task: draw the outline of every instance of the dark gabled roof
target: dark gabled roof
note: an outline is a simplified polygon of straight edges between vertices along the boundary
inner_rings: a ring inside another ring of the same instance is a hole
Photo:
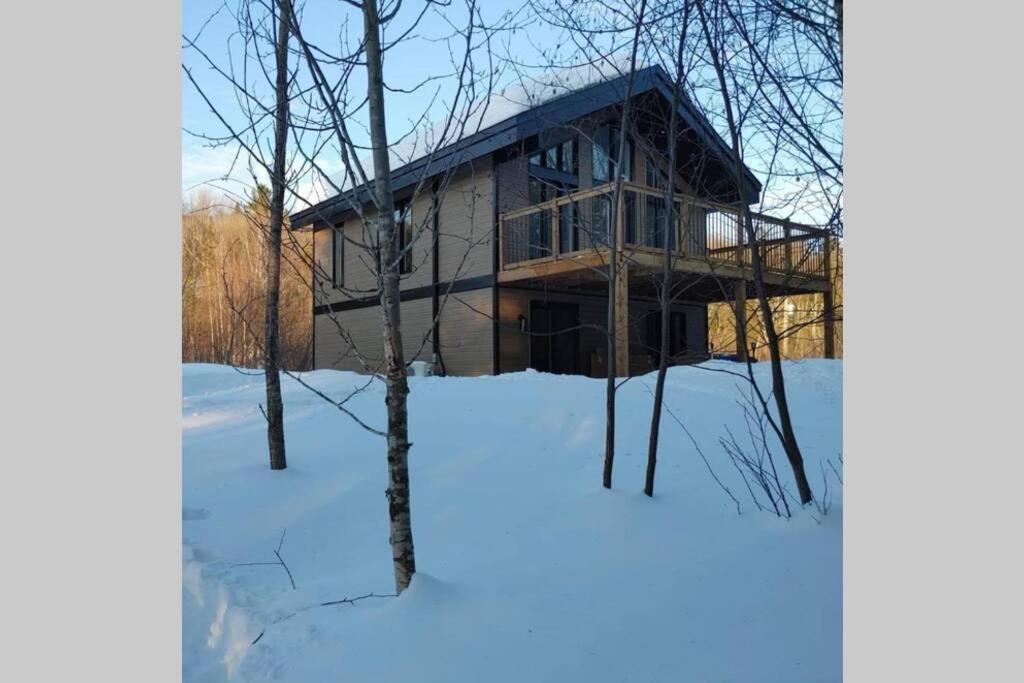
[[[626,75],[583,87],[515,115],[452,143],[435,152],[392,170],[392,186],[395,193],[422,180],[473,159],[486,155],[563,123],[577,119],[621,101],[624,94]],[[332,197],[290,216],[291,228],[299,228],[323,222],[325,218],[333,219],[342,212],[351,208],[354,201],[365,204],[371,200],[365,185]],[[684,124],[695,131],[722,163],[728,165],[732,163],[730,147],[685,96],[680,104],[679,114]],[[635,72],[633,91],[634,97],[654,90],[671,103],[673,82],[662,67],[655,65]],[[745,165],[744,174],[747,181],[749,203],[757,203],[762,185]]]

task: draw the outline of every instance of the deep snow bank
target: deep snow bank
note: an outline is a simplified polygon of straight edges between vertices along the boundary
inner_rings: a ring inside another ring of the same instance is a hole
[[[508,681],[840,681],[842,492],[834,478],[828,482],[836,499],[828,518],[808,510],[787,521],[754,511],[741,481],[716,441],[726,426],[745,436],[737,378],[712,370],[737,369],[735,364],[720,362],[669,371],[665,402],[693,434],[715,471],[745,506],[743,516],[716,484],[678,424],[665,417],[655,499],[641,495],[654,375],[628,381],[619,392],[618,448],[613,491],[602,490],[603,381],[528,372],[484,378],[412,378],[410,399],[411,483],[418,576],[402,598],[374,597],[323,607],[320,603],[393,591],[386,515],[384,443],[287,377],[284,381],[288,470],[269,471],[262,415],[263,377],[219,366],[193,365],[183,367],[183,652],[185,680]],[[841,450],[842,364],[836,360],[787,363],[788,393],[812,484],[821,490],[821,460],[836,460]],[[384,425],[383,387],[375,382],[346,406],[374,425]],[[364,385],[365,376],[319,370],[305,379],[336,397]],[[297,589],[273,552],[279,548]],[[788,483],[790,477],[781,452],[776,455]],[[767,365],[757,368],[767,386]]]

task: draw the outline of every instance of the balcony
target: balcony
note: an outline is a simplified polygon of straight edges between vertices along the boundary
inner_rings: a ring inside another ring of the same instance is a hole
[[[751,279],[752,247],[759,249],[767,281],[820,291],[829,282],[829,231],[754,213],[755,243],[751,244],[742,225],[739,208],[680,194],[674,195],[676,221],[666,230],[668,214],[664,191],[632,183],[624,183],[621,219],[615,222],[623,263],[643,269],[661,268],[666,237],[670,242],[674,271],[715,274],[728,279]],[[522,209],[499,215],[500,265],[499,281],[508,282],[594,272],[607,264],[610,256],[609,239],[613,213],[613,184],[582,190]]]

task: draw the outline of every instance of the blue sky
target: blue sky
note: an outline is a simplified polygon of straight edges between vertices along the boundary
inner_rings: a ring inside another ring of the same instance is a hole
[[[183,73],[182,78],[182,196],[189,197],[197,185],[211,181],[224,174],[231,165],[235,153],[233,149],[212,149],[185,130],[215,135],[224,134],[224,128]],[[419,26],[419,36],[388,53],[385,64],[387,85],[398,88],[408,88],[435,74],[452,72],[451,57],[445,42],[436,40],[452,31],[437,11],[428,11]],[[218,64],[227,64],[231,39],[237,56],[239,41],[232,36],[237,25],[231,14],[235,9],[237,0],[229,0],[227,5],[221,0],[183,0],[183,34],[193,39],[202,28],[196,43]],[[310,0],[302,9],[302,26],[307,39],[328,49],[337,49],[339,33],[347,17],[350,29],[361,29],[361,18],[355,9],[337,0]],[[182,60],[221,112],[238,114],[238,106],[231,88],[223,79],[211,71],[200,56],[188,48],[183,48]],[[430,86],[413,95],[386,93],[386,103],[389,133],[393,137],[409,130],[414,120],[421,116],[435,86]],[[506,11],[519,9],[524,3],[511,0],[488,0],[480,4],[486,20],[496,18]],[[405,2],[397,23],[404,28],[411,23],[423,5],[419,2]],[[455,0],[447,11],[453,23],[463,24],[468,16],[463,2]],[[340,168],[340,163],[335,152],[325,151],[322,161],[328,168]],[[523,35],[515,46],[532,52],[530,41]],[[438,84],[444,94],[453,90],[448,82]],[[359,87],[359,81],[353,80],[353,88]],[[362,74],[357,70],[356,77],[362,79]]]
[[[442,13],[455,25],[464,26],[467,17],[466,0],[452,0],[449,8],[428,10],[415,35],[385,55],[385,76],[388,87],[409,89],[429,77],[453,72],[451,46],[459,59],[463,42],[438,40],[452,32]],[[226,189],[237,193],[244,189],[240,183],[223,183],[217,179],[229,171],[238,151],[234,148],[212,149],[185,130],[223,136],[225,130],[184,74],[182,78],[182,197],[188,200],[199,186],[213,187],[218,195]],[[183,0],[183,33],[193,39],[202,27],[197,43],[219,65],[227,65],[229,52],[238,56],[237,24],[232,15],[239,0]],[[362,31],[361,13],[341,0],[309,0],[300,6],[302,31],[310,42],[337,53],[340,33],[347,24],[350,37]],[[436,89],[442,99],[455,91],[453,78],[430,84],[412,94],[385,92],[389,137],[394,141],[412,131],[423,131],[422,116]],[[504,35],[492,46],[497,58],[511,53],[520,63],[534,64],[540,62],[539,49],[558,49],[556,31],[535,22],[526,29]],[[236,124],[241,120],[234,92],[224,79],[212,72],[198,54],[184,47],[181,58],[216,106]],[[478,0],[489,24],[507,12],[519,12],[520,20],[527,20],[524,0]],[[422,0],[406,0],[392,28],[384,36],[385,43],[409,26],[424,5]],[[342,168],[337,151],[327,146],[316,158],[322,169],[335,174]],[[766,187],[766,201],[771,205],[775,189],[790,193],[797,187],[792,180],[781,180]],[[747,141],[748,165],[764,180],[754,141]],[[364,93],[363,70],[358,67],[349,83],[353,93]],[[252,182],[242,156],[232,175],[248,185]],[[811,216],[800,216],[805,211],[818,212],[805,196],[794,218],[810,220]],[[495,87],[499,89],[519,79],[507,68]],[[444,110],[438,101],[427,113],[427,121],[442,119]],[[356,125],[349,129],[358,143],[365,144],[368,137]],[[311,185],[299,186],[303,196],[314,197]]]

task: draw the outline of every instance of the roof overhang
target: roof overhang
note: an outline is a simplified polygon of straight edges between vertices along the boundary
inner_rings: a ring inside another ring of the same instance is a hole
[[[511,145],[548,129],[586,116],[623,100],[627,79],[625,75],[584,87],[546,102],[478,131],[426,156],[392,170],[392,190],[397,192],[415,185],[424,179]],[[326,227],[336,222],[338,216],[356,206],[365,206],[372,201],[368,187],[362,185],[290,215],[290,227],[294,229]],[[694,130],[721,163],[731,166],[733,162],[731,148],[718,134],[707,120],[684,95],[679,107],[679,114],[686,126]],[[673,84],[666,71],[657,65],[637,71],[634,76],[633,97],[652,91],[657,91],[671,103]],[[742,171],[745,180],[743,194],[751,205],[758,202],[762,185],[744,164]]]

